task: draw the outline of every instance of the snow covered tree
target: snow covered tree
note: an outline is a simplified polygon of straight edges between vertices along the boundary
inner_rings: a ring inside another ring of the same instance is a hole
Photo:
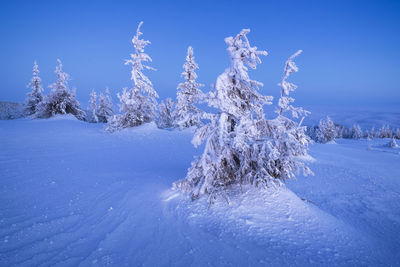
[[[120,130],[124,128],[132,127],[140,125],[145,121],[145,119],[150,121],[150,116],[149,118],[146,114],[146,118],[144,118],[145,114],[141,114],[141,104],[144,100],[144,96],[140,92],[139,90],[128,90],[128,88],[124,88],[122,94],[117,94],[118,99],[119,97],[120,102],[119,106],[120,108],[119,110],[125,113],[115,115],[109,120],[106,127],[106,131],[110,132],[114,132]]]
[[[351,131],[351,137],[354,139],[359,139],[363,138],[363,132],[358,124],[354,124]]]
[[[170,128],[174,126],[173,122],[173,104],[174,104],[171,99],[172,98],[167,98],[165,102],[163,100],[159,106],[159,114],[157,120],[157,126],[162,129],[166,128]]]
[[[344,138],[345,127],[342,125],[335,125],[336,127],[336,138]]]
[[[363,137],[369,140],[372,139],[370,131],[366,130],[363,135]]]
[[[34,61],[33,72],[33,76],[30,82],[27,87],[32,89],[31,90],[27,95],[27,97],[25,101],[25,108],[24,110],[26,115],[31,115],[35,113],[36,113],[38,104],[43,100],[43,94],[42,96],[43,89],[41,79],[38,74],[39,74],[39,71],[38,66],[36,61]]]
[[[344,127],[343,130],[343,138],[348,139],[354,138],[353,137],[353,135],[352,128]]]
[[[58,64],[55,71],[57,75],[57,81],[49,86],[52,90],[50,94],[45,96],[42,102],[41,101],[37,108],[36,116],[40,118],[48,118],[57,114],[71,114],[81,120],[85,118],[85,113],[81,110],[80,105],[75,96],[75,90],[70,91],[68,85],[68,81],[70,80],[69,75],[62,70],[62,64],[60,60],[57,60]]]
[[[290,75],[294,72],[298,72],[298,68],[293,60],[303,51],[299,50],[286,61],[284,68],[284,74],[281,83],[278,84],[282,89],[280,98],[278,102],[278,117],[272,120],[268,120],[264,119],[260,121],[262,137],[264,140],[263,148],[266,144],[268,154],[263,156],[263,164],[258,163],[260,172],[256,177],[266,186],[273,185],[279,185],[287,180],[291,178],[295,178],[295,175],[302,171],[303,175],[313,174],[307,165],[303,162],[302,158],[308,158],[308,145],[312,142],[310,138],[306,133],[308,128],[301,125],[303,120],[310,112],[307,111],[300,107],[295,107],[290,104],[295,100],[288,95],[297,89],[296,85],[287,81]],[[302,116],[300,123],[294,120]],[[258,143],[261,137],[257,137],[254,141]],[[284,113],[289,113],[292,117],[285,116]],[[263,153],[261,148],[259,151]]]
[[[203,154],[192,162],[185,179],[174,183],[173,188],[188,192],[194,200],[203,195],[208,195],[210,204],[218,196],[222,196],[228,200],[227,189],[233,185],[251,184],[257,187],[266,187],[280,184],[287,179],[294,177],[294,173],[302,169],[307,174],[310,170],[295,156],[306,155],[307,146],[309,139],[305,134],[305,129],[282,115],[273,120],[265,120],[263,106],[271,103],[272,97],[259,95],[258,88],[263,85],[257,81],[251,80],[248,74],[248,67],[254,69],[261,61],[259,55],[267,55],[266,51],[258,51],[256,47],[251,47],[247,38],[249,30],[244,29],[235,38],[229,37],[225,39],[232,64],[217,79],[216,85],[206,98],[208,105],[219,110],[217,114],[204,114],[203,118],[210,121],[196,131],[192,142],[196,147],[205,141],[205,148]],[[285,75],[282,82],[284,91],[293,91],[296,87],[286,82],[286,78],[295,70],[295,64],[289,59],[285,67]],[[292,108],[282,104],[280,113],[289,110],[298,115],[302,110]]]
[[[216,85],[213,91],[208,95],[207,100],[208,105],[221,111],[217,114],[206,114],[203,116],[211,121],[197,130],[192,142],[196,147],[205,141],[205,149],[201,157],[197,158],[193,161],[185,179],[175,183],[173,187],[181,189],[190,193],[193,200],[203,195],[208,194],[210,203],[217,195],[221,194],[226,197],[225,191],[228,186],[243,181],[239,171],[242,163],[240,158],[241,156],[235,148],[234,141],[237,129],[242,117],[251,115],[256,112],[258,116],[262,118],[262,105],[272,99],[260,95],[257,90],[261,83],[250,79],[247,72],[248,66],[254,69],[257,64],[261,62],[259,56],[268,54],[264,51],[257,51],[256,47],[251,47],[246,36],[249,30],[242,30],[235,38],[231,37],[226,38],[225,41],[228,45],[228,52],[231,58],[231,66],[222,73],[217,79]]]
[[[370,139],[372,139],[376,137],[376,134],[375,127],[372,127],[370,133]]]
[[[379,138],[392,138],[393,133],[392,132],[389,127],[389,125],[383,125],[380,129],[378,133]]]
[[[88,122],[95,123],[99,122],[99,120],[97,116],[97,96],[95,91],[93,90],[92,89],[90,96],[89,103],[87,111],[87,115],[86,118]]]
[[[137,126],[154,120],[157,104],[156,98],[158,98],[158,95],[154,89],[150,79],[144,75],[143,70],[156,70],[153,68],[142,63],[145,62],[151,62],[150,56],[144,53],[144,49],[151,41],[140,39],[141,34],[140,29],[143,22],[140,22],[135,36],[133,37],[132,42],[136,53],[130,55],[132,59],[126,60],[125,65],[132,65],[131,76],[131,80],[133,80],[134,86],[131,90],[124,88],[122,94],[118,96],[120,103],[120,110],[122,114],[115,115],[106,128],[107,131],[111,132],[119,130],[123,128]]]
[[[400,139],[400,129],[398,128],[397,128],[395,133],[394,138],[399,139]]]
[[[181,75],[185,78],[185,82],[178,85],[177,97],[177,101],[175,110],[173,115],[176,126],[182,129],[193,126],[199,126],[202,113],[194,104],[198,102],[203,98],[203,92],[198,88],[205,86],[196,82],[197,75],[194,71],[199,68],[194,59],[192,47],[188,47],[186,61],[183,66],[184,71]]]
[[[336,137],[337,132],[336,127],[332,120],[331,120],[329,116],[327,116],[325,120],[320,120],[320,121],[317,132],[317,141],[321,143],[326,143],[334,140]]]
[[[107,123],[109,121],[110,117],[114,115],[112,99],[111,98],[110,93],[108,88],[107,87],[105,91],[105,95],[102,93],[100,93],[99,98],[99,103],[98,107],[97,112],[98,121],[103,123]]]

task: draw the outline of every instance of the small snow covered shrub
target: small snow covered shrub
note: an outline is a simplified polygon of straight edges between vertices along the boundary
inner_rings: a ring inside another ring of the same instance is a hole
[[[144,53],[144,49],[151,41],[140,39],[141,34],[140,29],[143,22],[140,22],[135,36],[131,39],[135,49],[135,53],[131,55],[131,59],[125,61],[126,65],[132,64],[131,79],[134,83],[134,87],[130,89],[124,88],[122,94],[117,94],[120,101],[120,110],[123,114],[114,115],[106,127],[106,131],[111,132],[117,131],[125,128],[137,126],[154,120],[157,104],[156,98],[158,98],[157,92],[153,89],[153,85],[148,77],[144,75],[143,70],[153,70],[155,69],[142,63],[151,61],[150,56]]]
[[[181,75],[185,78],[185,82],[178,85],[177,97],[177,101],[175,110],[173,115],[176,126],[182,129],[193,126],[198,126],[202,123],[200,121],[202,113],[194,104],[198,102],[202,99],[203,95],[202,91],[198,88],[205,86],[196,82],[197,75],[194,71],[199,68],[194,59],[193,52],[193,48],[189,47],[187,51],[186,61],[183,66],[184,71]]]
[[[294,100],[287,95],[296,89],[295,85],[286,81],[291,72],[296,72],[297,68],[292,59],[301,52],[301,50],[288,59],[285,65],[284,76],[280,84],[282,92],[279,104],[278,116],[271,120],[265,118],[263,107],[266,104],[271,104],[272,97],[261,95],[258,90],[262,83],[249,78],[248,68],[254,69],[261,61],[260,56],[268,54],[264,51],[260,51],[255,47],[251,47],[247,37],[249,30],[245,28],[235,37],[229,37],[225,39],[232,64],[217,79],[215,87],[206,98],[208,105],[218,110],[217,114],[206,113],[202,117],[210,121],[197,130],[192,141],[196,147],[205,141],[205,148],[203,153],[200,157],[196,157],[188,171],[186,178],[173,184],[173,188],[182,190],[190,194],[193,200],[207,194],[210,204],[220,195],[228,200],[228,190],[230,186],[235,185],[249,184],[259,187],[277,186],[289,178],[294,178],[296,173],[301,170],[307,175],[312,172],[299,158],[306,156],[310,139],[305,133],[307,128],[283,115],[286,111],[290,111],[292,116],[297,118],[299,114],[308,113],[300,108],[296,108],[290,105]]]
[[[39,104],[35,115],[39,118],[48,118],[53,116],[57,114],[72,114],[77,118],[83,120],[86,114],[81,110],[80,105],[75,96],[75,89],[71,92],[68,87],[69,75],[62,70],[62,64],[60,60],[57,60],[59,65],[57,66],[55,71],[57,75],[57,82],[49,86],[52,90],[50,94],[45,96],[43,100]]]
[[[165,102],[163,101],[160,103],[159,108],[159,114],[156,122],[159,129],[160,128],[162,129],[167,128],[171,128],[174,126],[173,121],[173,115],[172,117],[173,109],[173,103],[171,99],[172,98],[167,98]]]
[[[96,114],[99,122],[106,123],[107,123],[114,114],[113,107],[113,105],[109,90],[110,89],[106,88],[105,92],[105,96],[103,93],[100,93],[99,98],[99,102]]]
[[[32,115],[36,113],[38,104],[43,100],[43,94],[42,96],[43,89],[41,79],[38,74],[39,74],[39,71],[38,66],[36,61],[34,61],[33,72],[33,76],[29,84],[28,85],[28,89],[30,86],[31,90],[27,95],[27,97],[25,101],[25,106],[24,111],[27,116]]]
[[[332,141],[336,138],[337,132],[336,126],[330,118],[328,115],[325,120],[320,120],[319,127],[318,125],[317,135],[316,137],[318,142],[322,143],[326,143]]]
[[[399,147],[395,139],[396,138],[392,138],[392,139],[387,145],[388,147],[395,148]]]
[[[91,123],[95,123],[99,122],[97,115],[97,96],[95,91],[93,89],[90,95],[89,104],[87,110],[86,116],[86,120]]]

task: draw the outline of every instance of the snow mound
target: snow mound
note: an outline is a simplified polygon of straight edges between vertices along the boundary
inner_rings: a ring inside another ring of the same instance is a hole
[[[256,242],[258,246],[263,247],[268,253],[268,264],[275,265],[303,265],[316,264],[320,262],[340,264],[354,264],[357,257],[366,259],[373,250],[373,244],[354,228],[318,208],[318,204],[306,199],[301,199],[285,186],[278,188],[272,188],[265,190],[249,187],[244,188],[244,194],[240,193],[240,187],[233,188],[230,194],[229,204],[223,199],[210,207],[205,197],[197,201],[192,201],[186,196],[170,190],[161,195],[166,204],[166,209],[180,217],[184,217],[193,227],[212,233],[222,239],[233,236],[236,240],[246,240]],[[285,255],[291,255],[291,260],[285,259]],[[359,260],[357,264],[368,264]]]
[[[46,120],[53,121],[66,121],[70,120],[75,121],[79,120],[73,115],[71,114],[59,114],[55,115],[51,117],[46,119]]]
[[[325,143],[326,144],[334,145],[337,144],[335,140],[332,140]]]
[[[296,156],[296,158],[302,161],[307,162],[314,162],[317,160],[310,155],[308,154],[306,155]]]
[[[394,138],[390,141],[390,142],[385,145],[386,147],[395,148],[399,148],[399,146]]]

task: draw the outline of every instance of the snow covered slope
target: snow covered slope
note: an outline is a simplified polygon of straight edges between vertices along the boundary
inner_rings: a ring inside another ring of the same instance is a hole
[[[108,265],[119,266],[210,266],[353,265],[400,265],[400,242],[397,237],[400,230],[400,149],[383,147],[388,140],[373,140],[372,150],[367,150],[367,140],[340,140],[335,144],[316,144],[311,147],[311,155],[317,160],[310,165],[315,173],[314,177],[301,177],[282,188],[261,192],[251,188],[245,195],[238,194],[239,188],[232,188],[230,206],[222,201],[209,208],[206,199],[193,202],[169,189],[173,182],[184,177],[194,155],[201,153],[202,148],[194,149],[190,143],[192,132],[159,130],[153,123],[112,134],[103,133],[102,124],[88,124],[67,115],[46,120],[26,120],[0,121],[0,266],[38,266],[78,266]]]

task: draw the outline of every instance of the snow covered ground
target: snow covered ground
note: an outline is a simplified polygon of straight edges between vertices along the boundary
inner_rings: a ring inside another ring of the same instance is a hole
[[[22,119],[0,122],[0,266],[40,266],[91,266],[95,265],[134,266],[236,266],[375,265],[400,265],[400,154],[400,149],[383,147],[389,140],[378,139],[371,142],[372,150],[367,150],[367,140],[337,140],[335,144],[313,144],[310,153],[316,160],[310,164],[316,176],[300,177],[280,189],[261,192],[251,189],[242,196],[237,188],[232,189],[230,205],[223,201],[209,207],[204,199],[193,202],[169,189],[172,182],[184,177],[194,155],[200,154],[203,148],[195,149],[190,142],[193,132],[160,130],[151,124],[108,135],[102,131],[103,124],[88,124],[67,115],[46,120],[34,120]]]

